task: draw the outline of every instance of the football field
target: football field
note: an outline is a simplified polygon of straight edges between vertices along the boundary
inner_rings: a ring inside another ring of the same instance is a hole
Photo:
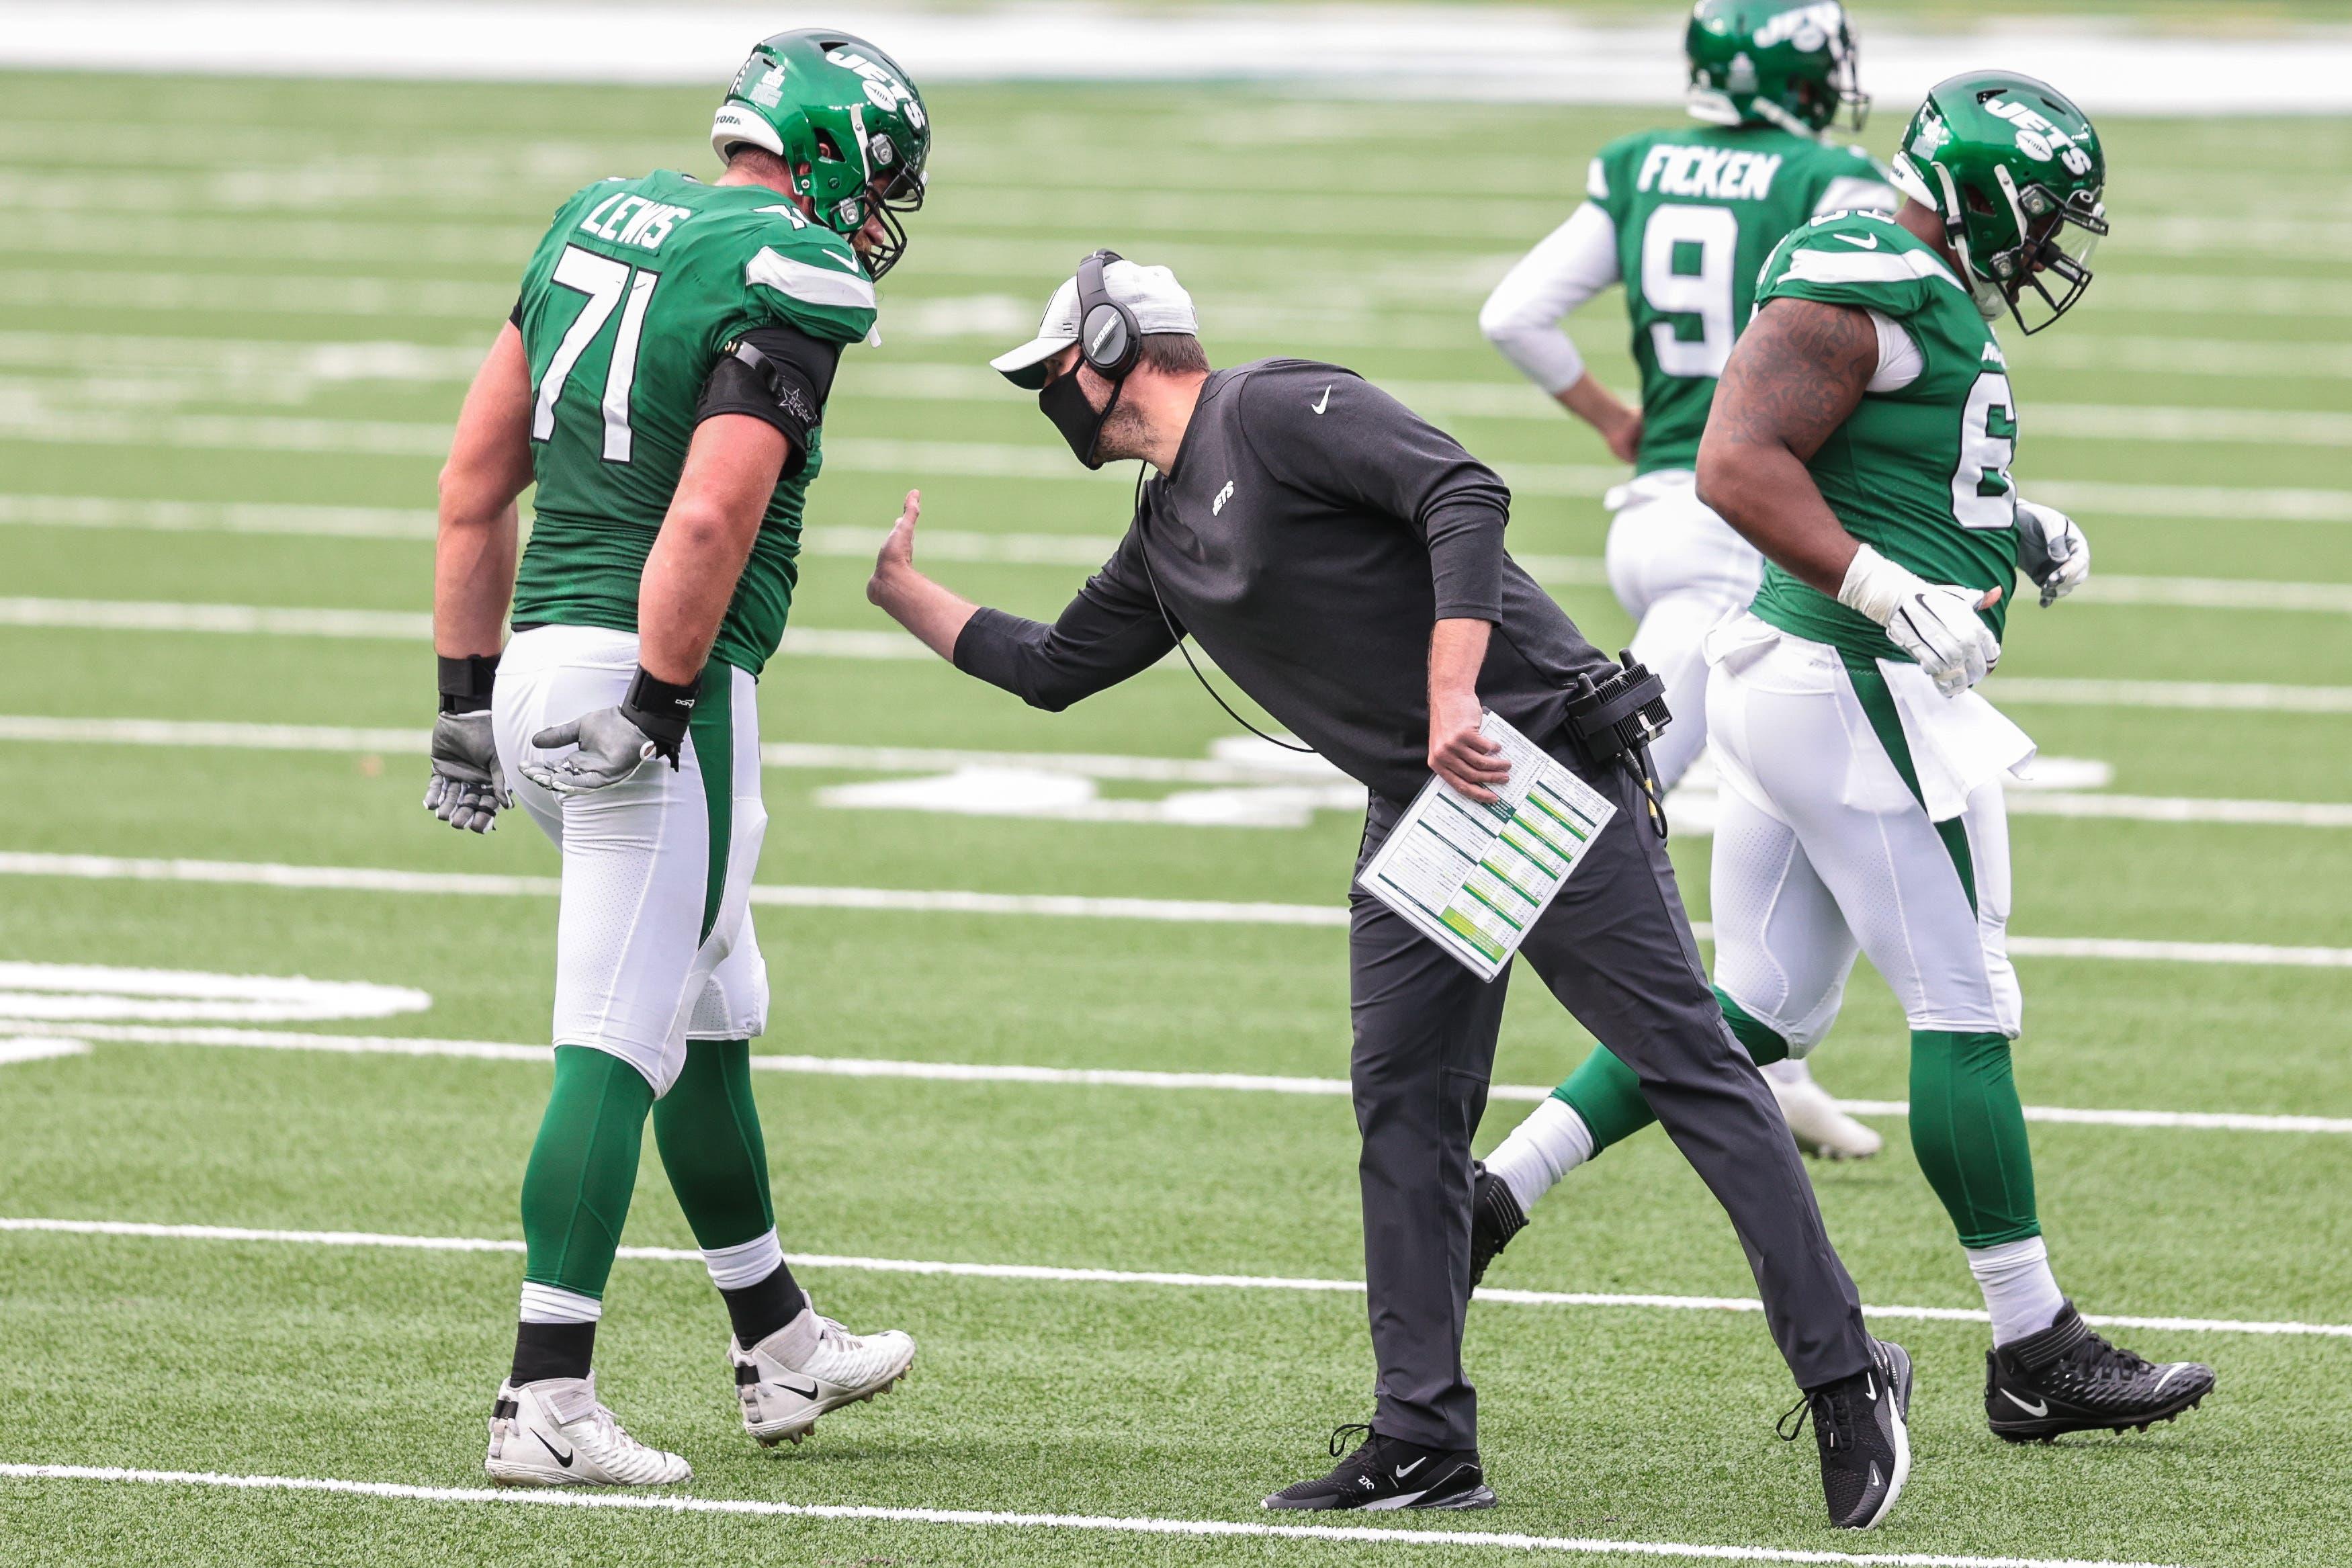
[[[2173,1426],[2013,1449],[1985,1430],[1980,1300],[1904,1135],[1905,1024],[1866,966],[1814,1068],[1888,1137],[1883,1156],[1811,1173],[1875,1328],[1917,1359],[1911,1487],[1872,1536],[1826,1529],[1812,1446],[1772,1436],[1792,1397],[1721,1211],[1655,1131],[1575,1173],[1494,1268],[1466,1342],[1496,1511],[1267,1529],[1260,1496],[1325,1468],[1328,1429],[1370,1416],[1342,919],[1361,791],[1245,739],[1176,664],[1055,717],[954,674],[865,604],[867,565],[907,488],[925,492],[919,563],[975,600],[1050,617],[1124,526],[1131,468],[1088,476],[984,359],[1028,335],[1047,290],[1097,244],[1178,269],[1217,363],[1291,353],[1352,365],[1457,435],[1514,485],[1513,551],[1605,648],[1630,631],[1600,572],[1609,456],[1479,339],[1476,306],[1509,262],[1573,206],[1593,147],[1676,111],[1286,100],[1213,88],[938,89],[931,200],[882,294],[882,344],[844,358],[787,645],[761,684],[769,826],[755,908],[775,1004],[754,1058],[783,1242],[824,1311],[918,1339],[911,1382],[770,1453],[737,1423],[722,1312],[649,1147],[599,1342],[600,1391],[635,1434],[695,1465],[676,1496],[493,1494],[481,1473],[485,1418],[513,1341],[520,1172],[547,1091],[556,855],[519,814],[482,840],[422,812],[434,479],[457,403],[554,205],[594,177],[709,166],[706,91],[0,74],[0,1563],[2057,1563],[2329,1568],[2352,1559],[2352,121],[2106,120],[2114,227],[2085,303],[2050,333],[2005,340],[2021,401],[2021,489],[2082,520],[2098,573],[2056,609],[2019,608],[1990,695],[2042,743],[2042,776],[2014,790],[2015,950],[2029,1005],[2017,1059],[2057,1277],[2131,1349],[2216,1366],[2217,1393]],[[1510,1006],[1482,1150],[1584,1055],[1590,1039],[1525,975]],[[1613,293],[1574,319],[1584,354],[1622,389],[1632,380]],[[1684,893],[1706,919],[1705,789],[1676,803]],[[1907,108],[1885,104],[1864,140],[1884,155]]]

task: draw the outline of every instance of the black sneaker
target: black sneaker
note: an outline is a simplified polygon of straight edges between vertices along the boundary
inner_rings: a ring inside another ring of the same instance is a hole
[[[1485,1484],[1476,1449],[1452,1451],[1424,1447],[1374,1433],[1368,1425],[1339,1426],[1331,1435],[1328,1452],[1338,1458],[1349,1434],[1362,1434],[1363,1440],[1327,1476],[1298,1482],[1264,1500],[1265,1509],[1293,1510],[1356,1510],[1377,1511],[1406,1509],[1473,1510],[1495,1506],[1496,1495]]]
[[[1831,1522],[1838,1528],[1866,1530],[1878,1524],[1898,1498],[1907,1479],[1911,1460],[1906,1424],[1913,1383],[1911,1360],[1900,1345],[1874,1340],[1874,1365],[1847,1379],[1809,1392],[1782,1418],[1777,1429],[1783,1439],[1794,1441],[1811,1415],[1819,1447],[1825,1500]]]
[[[2119,1432],[2172,1419],[2198,1405],[2216,1384],[2213,1369],[2197,1363],[2153,1363],[2108,1342],[2092,1331],[2069,1300],[2051,1327],[1989,1352],[1986,1402],[1988,1422],[1993,1433],[2010,1442],[2050,1441],[2068,1432],[2100,1429]]]
[[[1508,1184],[1487,1171],[1483,1163],[1474,1163],[1473,1226],[1471,1247],[1470,1286],[1475,1290],[1491,1263],[1528,1222]]]

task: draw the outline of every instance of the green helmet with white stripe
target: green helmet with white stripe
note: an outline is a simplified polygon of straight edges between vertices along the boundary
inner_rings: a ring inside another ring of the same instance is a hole
[[[1769,123],[1799,134],[1816,135],[1830,127],[1841,108],[1848,111],[1851,128],[1859,132],[1867,118],[1870,98],[1858,89],[1856,45],[1840,0],[1696,0],[1685,37],[1690,75],[1685,102],[1692,117],[1720,125]]]
[[[794,193],[808,199],[816,219],[839,235],[853,236],[877,217],[884,233],[864,257],[870,274],[878,279],[903,254],[908,241],[900,217],[922,205],[932,130],[922,100],[907,73],[890,57],[862,38],[836,31],[803,27],[762,39],[740,69],[715,116],[711,132],[712,148],[723,161],[740,145],[758,146],[782,160],[791,169]]]
[[[2027,334],[2049,326],[2078,300],[2093,279],[2088,261],[2098,239],[2109,231],[2102,199],[2106,171],[2099,137],[2082,110],[2047,83],[2013,72],[1986,71],[1957,76],[1936,86],[1910,122],[1892,165],[1892,181],[1904,195],[1937,212],[1980,312],[1990,321],[2006,310]]]

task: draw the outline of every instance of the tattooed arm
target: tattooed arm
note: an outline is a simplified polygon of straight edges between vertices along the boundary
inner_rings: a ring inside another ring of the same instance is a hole
[[[1738,341],[1717,389],[1697,458],[1696,480],[1700,499],[1769,557],[1806,583],[1832,595],[1838,595],[1859,546],[1822,498],[1805,463],[1855,409],[1878,364],[1877,329],[1864,310],[1792,298],[1769,300]]]

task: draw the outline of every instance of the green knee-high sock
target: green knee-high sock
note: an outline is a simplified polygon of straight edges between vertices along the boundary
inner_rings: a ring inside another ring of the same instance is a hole
[[[655,1095],[642,1074],[619,1058],[592,1047],[567,1045],[556,1048],[554,1087],[527,1166],[521,1192],[521,1212],[527,1247],[526,1280],[602,1299],[628,1211],[639,1162],[644,1124]]]
[[[1604,1047],[1597,1047],[1553,1095],[1574,1110],[1593,1136],[1595,1153],[1634,1133],[1655,1120],[1633,1071]],[[1730,1028],[1759,1066],[1787,1057],[1788,1041],[1746,1013],[1718,988],[1716,994]]]
[[[699,1246],[708,1250],[733,1247],[760,1237],[774,1226],[767,1157],[751,1081],[749,1040],[689,1042],[684,1069],[667,1094],[654,1106],[652,1120],[660,1157],[681,1207]]]
[[[2010,1042],[2000,1034],[1914,1030],[1912,1039],[1909,1125],[1915,1155],[1927,1178],[1948,1211],[1963,1246],[1972,1250],[2040,1236],[2032,1162],[2021,1107],[2013,1079]]]

